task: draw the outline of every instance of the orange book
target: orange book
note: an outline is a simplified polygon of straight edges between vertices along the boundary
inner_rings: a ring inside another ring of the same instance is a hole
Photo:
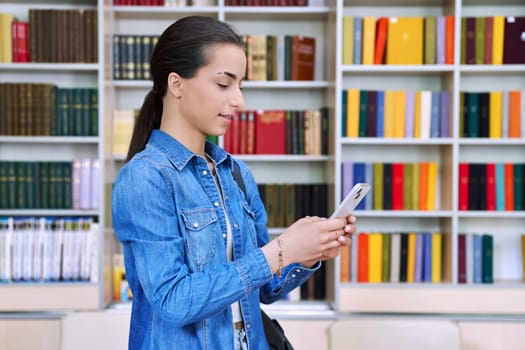
[[[505,211],[514,211],[514,171],[512,163],[504,163],[504,170],[505,178],[504,182],[505,192]]]
[[[436,210],[436,200],[437,186],[438,168],[436,162],[429,162],[428,165],[428,185],[427,206],[427,210]]]
[[[454,64],[454,44],[455,20],[453,15],[445,16],[445,64]]]
[[[312,37],[297,35],[293,35],[291,38],[291,47],[290,62],[291,80],[315,80],[316,47],[316,38]]]
[[[375,53],[374,60],[374,64],[379,65],[384,63],[385,59],[385,52],[387,36],[388,24],[388,17],[381,17],[377,20],[376,31]]]
[[[340,282],[349,282],[350,280],[350,265],[351,259],[350,257],[351,255],[349,246],[343,246],[340,250]]]
[[[375,17],[368,16],[363,18],[362,46],[363,47],[362,54],[362,64],[369,65],[374,64],[374,57],[376,30],[376,21]]]
[[[358,236],[358,242],[357,253],[358,255],[357,260],[358,264],[357,269],[357,282],[368,282],[368,234],[364,233],[360,233]]]
[[[415,279],[415,268],[416,246],[416,233],[414,232],[409,232],[408,235],[408,245],[407,272],[407,282],[409,283],[413,283]]]
[[[388,24],[387,42],[388,42],[387,48],[386,63],[389,64],[395,64],[418,65],[423,64],[423,35],[424,21],[423,17],[391,17]]]
[[[509,138],[519,138],[521,133],[521,120],[520,122],[521,114],[521,91],[510,91],[509,94],[509,134]]]
[[[418,205],[419,210],[428,210],[428,200],[429,168],[429,163],[423,162],[419,164],[419,207]]]

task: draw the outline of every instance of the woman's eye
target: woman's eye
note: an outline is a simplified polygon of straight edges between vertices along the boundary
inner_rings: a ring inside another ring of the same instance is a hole
[[[223,84],[218,83],[217,85],[221,88],[227,88],[228,86],[229,85]]]

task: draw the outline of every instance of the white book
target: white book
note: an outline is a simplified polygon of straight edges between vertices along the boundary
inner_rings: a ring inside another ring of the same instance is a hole
[[[432,91],[424,90],[421,93],[421,105],[420,128],[420,138],[425,139],[430,138],[431,120],[432,98]]]
[[[51,264],[51,280],[56,281],[60,280],[61,274],[62,259],[63,231],[63,219],[55,219],[55,220],[52,226],[52,244],[51,255],[52,259]]]
[[[80,195],[80,209],[90,209],[91,205],[91,159],[81,159],[81,175],[80,186],[81,190]]]
[[[32,280],[33,274],[32,270],[33,268],[33,251],[34,245],[33,224],[34,218],[24,218],[24,222],[21,233],[22,233],[22,250],[23,248],[22,257],[22,278],[24,281],[28,281]]]
[[[33,258],[32,279],[39,282],[42,278],[43,249],[43,241],[45,225],[45,218],[38,218],[34,220],[33,233]]]
[[[0,282],[7,282],[11,281],[12,259],[12,248],[13,226],[13,217],[2,217],[0,220]]]
[[[72,209],[81,209],[81,204],[80,200],[81,196],[81,160],[73,160],[72,163]]]
[[[509,93],[508,91],[504,91],[502,95],[503,95],[502,108],[502,138],[508,138],[509,134]]]
[[[97,159],[92,159],[91,162],[91,179],[90,183],[91,189],[90,193],[91,195],[91,206],[90,204],[91,209],[99,209],[99,197],[100,189],[99,190],[100,183],[100,161]]]
[[[391,253],[390,260],[391,258],[390,265],[390,283],[398,283],[400,279],[399,273],[400,271],[400,262],[401,242],[401,238],[400,233],[392,233],[391,238]]]
[[[90,233],[90,252],[91,256],[90,260],[91,266],[90,273],[90,282],[94,283],[98,283],[99,279],[99,242],[100,228],[98,223],[92,223]]]
[[[81,224],[79,244],[80,266],[80,280],[86,281],[90,279],[91,263],[91,245],[92,235],[91,230],[92,222],[92,218],[83,218]]]
[[[280,81],[284,81],[285,79],[284,75],[285,69],[285,40],[284,35],[279,34],[281,35],[276,35],[276,41],[277,45],[276,49],[277,61],[277,80]]]
[[[62,247],[61,276],[62,280],[68,281],[72,279],[73,250],[74,240],[74,229],[75,219],[71,218],[64,218],[63,240]]]
[[[12,266],[11,277],[13,281],[19,281],[22,279],[23,271],[23,232],[24,220],[20,218],[15,218],[13,224],[12,247]]]
[[[42,234],[42,281],[50,281],[52,274],[53,249],[54,237],[53,224],[54,226],[54,219],[50,218],[42,218],[43,223],[41,228]]]

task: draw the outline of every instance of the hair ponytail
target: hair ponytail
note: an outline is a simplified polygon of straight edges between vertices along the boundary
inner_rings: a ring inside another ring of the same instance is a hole
[[[160,125],[163,107],[162,98],[153,88],[146,96],[142,106],[140,109],[134,128],[126,160],[127,163],[135,154],[143,150],[151,134],[152,130],[160,128]]]

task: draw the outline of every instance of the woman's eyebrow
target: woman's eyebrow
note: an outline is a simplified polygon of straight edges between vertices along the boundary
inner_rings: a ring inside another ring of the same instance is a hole
[[[237,75],[233,73],[226,71],[222,72],[217,73],[217,75],[225,75],[235,80],[237,79]]]

